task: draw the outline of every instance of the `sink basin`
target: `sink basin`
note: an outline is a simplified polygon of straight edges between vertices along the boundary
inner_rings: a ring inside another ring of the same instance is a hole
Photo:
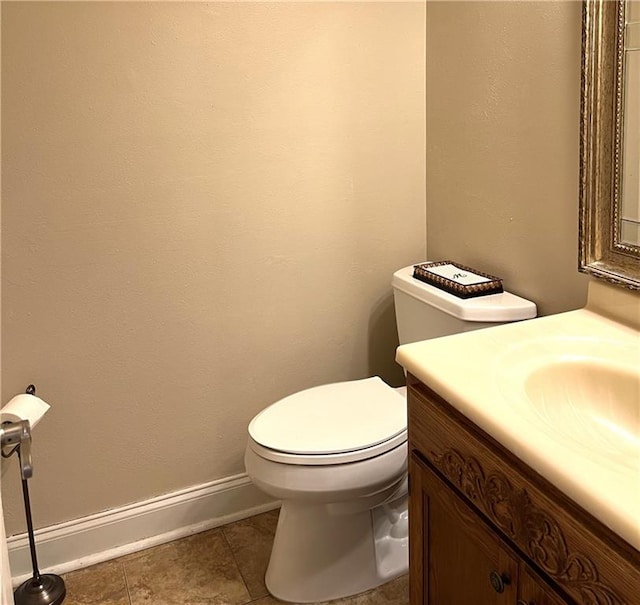
[[[584,338],[551,338],[523,342],[509,349],[501,360],[502,391],[512,402],[522,406],[530,416],[545,423],[547,432],[554,433],[584,453],[607,454],[606,461],[637,469],[640,458],[640,349],[632,344]]]
[[[622,440],[632,447],[640,448],[640,375],[632,373],[627,368],[582,361],[569,360],[547,365],[533,371],[525,380],[524,389],[535,410],[543,419],[557,427],[564,427],[569,436],[588,436],[602,446],[618,449]]]

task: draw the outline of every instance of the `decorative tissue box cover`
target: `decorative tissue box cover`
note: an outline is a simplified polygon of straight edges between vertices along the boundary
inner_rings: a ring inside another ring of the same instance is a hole
[[[448,260],[414,265],[414,278],[436,287],[463,299],[499,293],[503,292],[502,280],[496,277],[466,266]]]

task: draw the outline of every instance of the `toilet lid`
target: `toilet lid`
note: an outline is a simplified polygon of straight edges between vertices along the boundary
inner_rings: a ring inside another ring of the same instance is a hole
[[[329,384],[311,388],[287,397],[271,405],[261,412],[251,421],[248,430],[252,439],[265,448],[291,454],[316,455],[335,454],[365,449],[390,440],[406,431],[407,423],[406,399],[378,377],[361,380]]]

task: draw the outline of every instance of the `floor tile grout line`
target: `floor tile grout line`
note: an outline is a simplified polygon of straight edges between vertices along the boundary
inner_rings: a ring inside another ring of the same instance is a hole
[[[220,528],[223,537],[228,547],[232,557],[235,566],[239,574],[244,587],[248,596],[249,596],[249,600],[237,605],[246,605],[252,602],[253,598],[250,591],[247,583],[241,568],[239,564],[233,548],[228,538],[224,529],[225,525]]]
[[[129,605],[133,605],[133,603],[129,586],[129,581],[126,569],[125,561],[120,561],[120,564],[122,568],[122,572],[124,577],[125,583],[125,587],[127,592],[127,596],[129,603]]]

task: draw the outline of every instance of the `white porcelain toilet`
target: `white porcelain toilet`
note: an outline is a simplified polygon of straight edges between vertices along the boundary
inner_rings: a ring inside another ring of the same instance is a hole
[[[272,595],[284,601],[303,603],[319,602],[348,596],[373,588],[406,572],[408,568],[407,454],[406,388],[394,389],[377,377],[319,386],[289,396],[267,407],[251,421],[245,459],[246,472],[257,488],[283,502],[266,576],[266,585]],[[392,282],[400,344],[422,340],[534,317],[537,309],[531,302],[506,292],[469,299],[461,299],[413,278],[413,265],[395,272]]]

